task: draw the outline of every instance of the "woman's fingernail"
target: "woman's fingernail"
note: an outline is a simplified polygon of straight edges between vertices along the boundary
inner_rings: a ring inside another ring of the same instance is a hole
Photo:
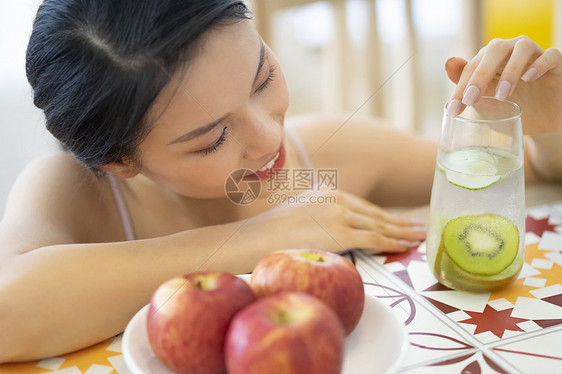
[[[459,114],[461,106],[461,102],[457,99],[454,99],[449,102],[447,106],[447,110],[446,114],[447,116],[452,118]]]
[[[534,78],[535,78],[538,72],[539,71],[535,68],[533,67],[529,69],[528,69],[521,78],[524,82],[528,82]]]
[[[473,105],[479,96],[480,94],[480,89],[477,87],[472,85],[467,88],[465,92],[462,100],[462,104],[469,106]]]
[[[498,85],[496,92],[495,98],[499,100],[505,100],[507,97],[511,89],[511,85],[508,81],[502,80]]]

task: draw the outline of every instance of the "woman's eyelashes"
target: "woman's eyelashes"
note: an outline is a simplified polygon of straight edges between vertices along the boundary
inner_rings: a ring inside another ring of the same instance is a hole
[[[269,66],[269,72],[268,76],[264,82],[256,89],[254,93],[258,94],[266,89],[271,83],[275,77],[275,66],[271,64]]]
[[[221,135],[217,140],[217,141],[210,146],[204,149],[195,152],[193,153],[204,155],[208,155],[213,153],[217,151],[220,147],[226,141],[228,134],[228,127],[225,127]]]

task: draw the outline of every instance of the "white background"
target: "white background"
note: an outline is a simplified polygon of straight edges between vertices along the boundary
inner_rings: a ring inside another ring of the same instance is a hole
[[[21,169],[32,159],[55,149],[55,142],[45,129],[42,112],[33,106],[31,90],[25,76],[25,52],[33,21],[40,0],[1,0],[0,23],[0,216],[3,214],[7,197],[10,189]]]

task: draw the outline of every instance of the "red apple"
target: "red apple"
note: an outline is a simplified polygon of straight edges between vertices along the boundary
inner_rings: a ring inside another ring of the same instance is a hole
[[[354,264],[340,255],[324,251],[312,249],[291,249],[273,252],[260,260],[253,270],[250,285],[258,298],[282,291],[294,291],[307,293],[323,301],[334,310],[342,322],[346,336],[350,334],[359,322],[363,311],[365,297],[362,279]]]
[[[162,284],[155,292],[150,303],[147,319],[147,330],[149,342],[157,358],[169,369],[181,373],[215,374],[225,372],[224,345],[227,329],[234,315],[244,307],[256,300],[255,296],[246,282],[232,274],[224,273],[195,273],[172,279]]]
[[[226,364],[229,374],[253,374],[276,373],[307,374],[336,374],[341,372],[343,360],[343,348],[344,332],[340,320],[332,310],[319,300],[307,294],[295,292],[283,292],[263,298],[245,308],[235,316],[227,332],[225,350]]]

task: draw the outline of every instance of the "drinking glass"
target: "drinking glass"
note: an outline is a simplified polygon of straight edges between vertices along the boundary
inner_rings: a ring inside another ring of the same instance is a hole
[[[428,264],[439,282],[450,288],[475,292],[496,290],[504,287],[517,278],[524,262],[525,214],[523,140],[520,109],[517,104],[507,101],[501,101],[491,97],[483,97],[475,105],[466,108],[464,112],[453,118],[444,115],[431,197],[430,216],[426,246]]]

